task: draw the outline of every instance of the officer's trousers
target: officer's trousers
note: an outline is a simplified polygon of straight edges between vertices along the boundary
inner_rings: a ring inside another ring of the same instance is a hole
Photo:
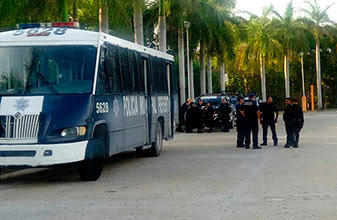
[[[228,118],[224,118],[223,120],[222,118],[223,130],[225,132],[229,132],[230,128],[229,118],[228,120]]]
[[[263,132],[263,143],[267,144],[267,136],[268,132],[268,128],[269,126],[272,132],[272,136],[274,143],[274,145],[277,145],[278,141],[277,135],[275,127],[275,122],[273,121],[264,121],[262,122]]]
[[[295,128],[293,129],[294,139],[293,146],[297,146],[298,147],[299,140],[300,134],[301,129],[299,128]]]
[[[244,125],[237,123],[237,147],[243,147],[244,145],[244,139],[246,134],[244,133],[246,132],[245,129],[245,125]]]
[[[258,129],[259,131],[258,123],[253,123],[255,124],[247,124],[246,131],[245,140],[246,148],[250,147],[251,139],[251,134],[252,132],[253,146],[254,147],[258,147]]]
[[[286,146],[291,146],[293,144],[294,140],[294,132],[292,128],[289,124],[285,123],[286,135],[287,135],[286,142]]]

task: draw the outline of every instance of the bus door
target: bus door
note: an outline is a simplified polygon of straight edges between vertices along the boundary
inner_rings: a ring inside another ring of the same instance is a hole
[[[144,123],[144,119],[146,114],[145,105],[144,87],[144,83],[138,83],[144,81],[142,76],[142,72],[140,63],[140,59],[138,60],[138,56],[137,52],[133,50],[129,50],[125,48],[120,48],[120,57],[122,70],[123,98],[123,109],[124,113],[123,122],[123,144],[126,149],[142,146],[144,145],[144,134],[145,130]]]
[[[97,88],[95,99],[95,112],[98,114],[97,121],[101,120],[105,120],[107,124],[109,132],[109,155],[112,155],[116,153],[121,151],[123,146],[123,120],[122,113],[123,107],[122,103],[123,99],[122,95],[121,78],[121,72],[119,66],[119,59],[118,48],[109,44],[104,45],[104,51],[102,51],[100,63],[100,69],[98,77]]]
[[[168,139],[173,138],[173,136],[174,130],[173,132],[174,126],[173,121],[174,115],[174,111],[172,111],[172,107],[174,107],[174,99],[172,94],[172,90],[171,75],[171,65],[170,63],[166,63],[166,67],[167,81],[168,90],[169,102],[169,108],[168,108],[170,112],[169,113],[168,133]]]
[[[149,64],[149,59],[146,57],[142,57],[142,65],[144,76],[144,83],[145,93],[145,97],[146,105],[145,103],[146,108],[145,121],[145,132],[144,139],[145,144],[150,144],[150,130],[152,110],[151,105],[150,87],[150,83]]]

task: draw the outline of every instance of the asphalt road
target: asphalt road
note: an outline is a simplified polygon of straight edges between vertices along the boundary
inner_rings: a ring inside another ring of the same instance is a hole
[[[95,182],[80,182],[74,168],[56,169],[25,170],[5,175],[0,185],[0,219],[32,219],[36,220],[53,219],[145,219],[200,219],[204,220],[227,219],[337,219],[337,112],[332,112],[305,114],[306,122],[303,130],[299,149],[284,149],[285,134],[282,120],[279,123],[278,128],[280,146],[276,147],[271,146],[265,147],[261,150],[248,150],[235,148],[235,131],[228,133],[178,134],[174,141],[166,142],[160,158],[142,158],[131,152],[115,156],[107,161],[101,178]]]

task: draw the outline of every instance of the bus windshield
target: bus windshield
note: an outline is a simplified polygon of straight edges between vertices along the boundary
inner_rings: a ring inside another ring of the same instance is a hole
[[[0,95],[15,95],[54,94],[77,93],[89,93],[92,91],[95,68],[96,56],[97,49],[93,46],[86,46],[83,45],[79,46],[20,46],[0,47]]]

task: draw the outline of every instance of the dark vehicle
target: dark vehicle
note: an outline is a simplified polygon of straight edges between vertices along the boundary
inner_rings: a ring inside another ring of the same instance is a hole
[[[217,127],[221,127],[222,125],[221,116],[220,118],[219,112],[219,108],[221,104],[222,100],[222,99],[226,99],[227,101],[231,106],[232,112],[231,110],[230,119],[230,127],[233,128],[235,127],[236,116],[235,113],[235,106],[229,102],[229,97],[226,95],[210,94],[212,95],[203,95],[195,99],[195,103],[202,99],[204,107],[209,102],[214,109],[214,113],[213,115],[214,125]]]

